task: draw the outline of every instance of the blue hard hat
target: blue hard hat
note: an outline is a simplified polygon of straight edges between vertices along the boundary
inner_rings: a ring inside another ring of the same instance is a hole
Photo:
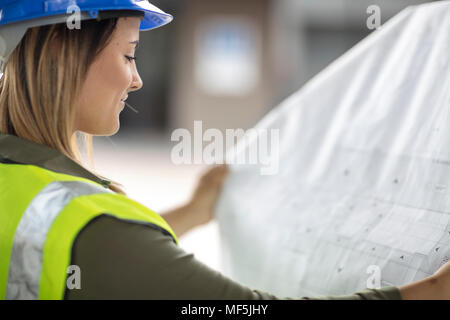
[[[80,20],[99,19],[110,17],[139,14],[144,16],[139,28],[142,31],[153,29],[164,25],[172,21],[173,17],[151,4],[146,0],[0,0],[0,78],[2,77],[4,69],[10,55],[25,34],[28,28],[59,23],[68,22],[68,18],[75,14],[79,14]]]
[[[67,10],[75,5],[79,8],[80,12],[86,12],[93,18],[97,17],[99,11],[120,10],[131,10],[140,11],[145,14],[140,26],[141,31],[153,29],[166,24],[172,21],[173,17],[151,4],[146,0],[0,0],[0,27],[8,24],[35,19],[40,19],[57,15],[62,15],[72,13]]]

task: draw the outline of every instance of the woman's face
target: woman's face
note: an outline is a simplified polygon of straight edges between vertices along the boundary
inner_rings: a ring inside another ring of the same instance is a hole
[[[139,90],[143,84],[141,79],[137,71],[135,61],[128,58],[135,56],[135,50],[139,37],[139,28],[141,19],[136,17],[127,17],[118,19],[116,28],[109,43],[99,55],[90,67],[85,81],[82,86],[80,96],[76,108],[76,117],[74,127],[74,131],[80,131],[94,135],[114,135],[119,129],[119,114],[123,109],[125,105],[123,100],[127,98],[129,92]]]

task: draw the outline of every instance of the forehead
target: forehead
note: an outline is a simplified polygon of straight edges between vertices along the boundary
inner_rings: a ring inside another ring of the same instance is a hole
[[[132,41],[140,39],[139,38],[139,27],[141,22],[141,18],[137,17],[122,17],[118,19],[117,24],[115,31],[115,36],[119,38],[125,38],[130,39],[127,41]]]

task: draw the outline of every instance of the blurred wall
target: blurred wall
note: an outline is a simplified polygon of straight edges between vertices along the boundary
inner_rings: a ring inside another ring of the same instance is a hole
[[[169,121],[172,128],[192,128],[194,120],[203,120],[203,127],[226,128],[250,128],[268,110],[273,87],[271,49],[269,38],[269,0],[248,0],[244,1],[232,0],[189,0],[188,10],[184,10],[182,15],[177,16],[178,24],[173,92]]]

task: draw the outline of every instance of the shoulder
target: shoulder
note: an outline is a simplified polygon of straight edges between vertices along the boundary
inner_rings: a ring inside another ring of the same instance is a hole
[[[123,219],[107,214],[102,214],[91,220],[79,233],[74,241],[71,253],[71,264],[79,267],[81,271],[81,284],[82,290],[66,290],[65,299],[89,299],[99,297],[111,299],[132,297],[139,288],[152,277],[161,275],[167,264],[181,253],[187,256],[177,245],[169,233],[165,230],[154,224]],[[152,286],[148,285],[145,290],[149,291]],[[155,294],[159,290],[155,287]],[[144,294],[141,289],[140,294]]]

